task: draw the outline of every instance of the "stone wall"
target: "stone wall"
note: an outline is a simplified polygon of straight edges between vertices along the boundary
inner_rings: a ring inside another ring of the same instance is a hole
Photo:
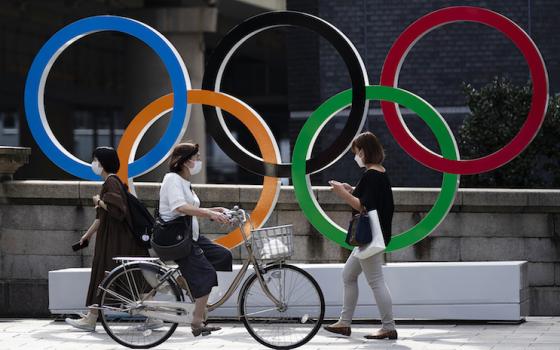
[[[529,260],[529,279],[531,287],[531,315],[560,315],[560,206],[560,190],[497,190],[461,189],[451,213],[434,233],[414,246],[387,255],[388,262],[419,261],[472,261]],[[91,197],[100,190],[100,183],[80,181],[9,181],[0,184],[0,316],[31,316],[48,315],[47,275],[49,270],[91,266],[93,241],[84,251],[73,252],[70,246],[80,238],[94,218]],[[267,225],[293,224],[295,228],[295,254],[292,261],[321,263],[344,262],[349,252],[333,244],[312,228],[299,209],[291,187],[284,187],[281,192],[277,206]],[[439,189],[423,188],[394,188],[396,211],[393,223],[393,233],[397,234],[417,223],[432,205]],[[205,206],[221,205],[227,207],[238,205],[251,210],[260,192],[260,186],[199,185],[194,187]],[[326,187],[315,187],[314,191],[323,207],[333,220],[346,227],[349,217],[347,207],[339,202]],[[155,206],[159,191],[159,183],[139,183],[136,188],[140,198],[151,208]],[[201,231],[212,238],[225,232],[224,228],[205,220],[201,220]],[[236,248],[233,253],[238,263],[241,256],[241,248]]]

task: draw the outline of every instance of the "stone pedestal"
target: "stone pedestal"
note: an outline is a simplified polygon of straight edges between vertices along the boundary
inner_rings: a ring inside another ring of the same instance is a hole
[[[203,75],[205,46],[204,32],[216,32],[217,26],[218,9],[208,7],[186,7],[184,8],[155,8],[135,10],[125,14],[139,20],[153,27],[160,32],[172,43],[184,60],[191,80],[192,88],[200,89]],[[127,60],[127,78],[125,114],[126,118],[132,119],[140,110],[155,99],[172,92],[169,75],[161,61],[156,55],[150,53],[146,46],[130,43],[126,50]],[[191,106],[192,110],[186,133],[182,143],[188,141],[199,144],[201,157],[205,161],[206,149],[205,125],[201,106]],[[165,116],[151,126],[140,143],[136,158],[146,153],[157,143],[167,128],[169,116]],[[167,161],[145,175],[136,179],[139,181],[161,181],[168,168]],[[206,170],[204,165],[202,171],[192,179],[193,183],[206,183]]]
[[[29,156],[31,153],[31,149],[27,147],[16,147],[0,146],[0,181],[5,181],[12,180],[15,172],[22,166],[29,163]]]

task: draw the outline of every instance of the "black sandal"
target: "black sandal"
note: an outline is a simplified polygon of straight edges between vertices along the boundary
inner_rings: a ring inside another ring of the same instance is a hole
[[[220,327],[210,327],[204,326],[193,328],[191,325],[191,330],[193,335],[196,337],[200,335],[205,336],[210,335],[212,331],[215,331],[220,329],[215,329]]]

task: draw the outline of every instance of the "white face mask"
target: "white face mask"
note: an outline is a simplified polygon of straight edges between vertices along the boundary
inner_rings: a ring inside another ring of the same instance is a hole
[[[93,161],[91,165],[93,171],[96,175],[100,176],[102,172],[103,168],[101,166],[98,161]]]
[[[198,160],[197,159],[194,163],[194,167],[188,167],[189,171],[191,175],[195,175],[199,173],[201,171],[202,167],[202,161]]]
[[[365,167],[365,163],[364,165],[362,158],[358,155],[360,154],[356,154],[354,158],[354,159],[360,168],[361,168]]]

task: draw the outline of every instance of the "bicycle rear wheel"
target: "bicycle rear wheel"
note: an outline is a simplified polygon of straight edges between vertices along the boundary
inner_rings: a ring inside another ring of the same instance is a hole
[[[256,274],[252,274],[247,280],[240,292],[239,312],[241,319],[251,336],[260,343],[268,347],[276,349],[292,349],[305,344],[318,332],[324,317],[325,306],[323,294],[318,284],[312,276],[305,271],[293,265],[277,264],[265,268],[263,276],[264,282],[275,298],[282,302],[283,306],[277,307],[265,293]]]
[[[163,321],[146,317],[139,312],[146,309],[138,306],[142,296],[151,291],[153,287],[157,285],[159,278],[165,274],[166,269],[156,264],[141,262],[128,263],[113,270],[101,286],[100,319],[105,330],[111,338],[120,344],[130,348],[137,348],[142,349],[154,347],[162,343],[170,337],[176,329],[178,324]],[[183,296],[173,279],[169,279],[155,291],[155,295],[148,300],[171,301],[183,301]],[[154,309],[151,311],[163,311]]]

